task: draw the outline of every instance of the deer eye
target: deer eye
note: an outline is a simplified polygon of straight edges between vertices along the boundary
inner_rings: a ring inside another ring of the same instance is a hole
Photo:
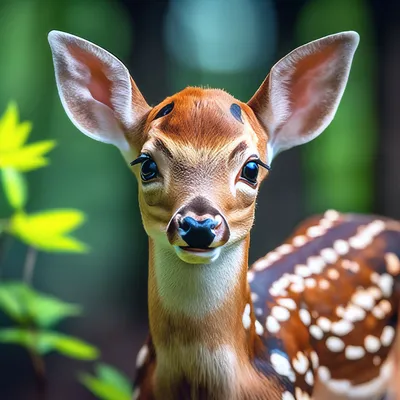
[[[145,160],[144,160],[141,165],[141,169],[140,174],[142,181],[146,182],[151,180],[157,177],[158,173],[158,169],[157,165],[153,159],[149,158]]]
[[[257,184],[257,179],[259,171],[259,167],[257,163],[254,161],[248,161],[243,167],[241,173],[241,178],[246,181],[253,185]]]

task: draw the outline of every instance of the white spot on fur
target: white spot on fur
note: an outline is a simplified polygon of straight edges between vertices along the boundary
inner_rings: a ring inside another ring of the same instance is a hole
[[[310,333],[315,339],[320,340],[322,339],[324,335],[322,329],[315,325],[311,325],[313,326],[310,326],[309,331]]]
[[[295,267],[295,274],[296,274],[302,277],[307,277],[311,275],[311,272],[307,266],[305,265],[300,264]]]
[[[288,391],[285,391],[282,395],[282,400],[296,400],[294,396]]]
[[[285,255],[289,254],[294,250],[292,246],[291,245],[286,243],[287,244],[284,244],[275,249],[275,251],[281,255]]]
[[[297,306],[294,300],[289,298],[281,298],[277,300],[277,303],[281,306],[285,307],[290,310],[294,310],[298,307]]]
[[[340,255],[344,255],[348,253],[350,248],[349,244],[345,240],[339,239],[333,243],[333,247],[336,252]]]
[[[321,381],[321,382],[325,383],[330,380],[331,376],[331,374],[328,368],[324,366],[320,366],[318,369],[318,376]]]
[[[386,273],[381,275],[377,284],[380,288],[382,292],[385,297],[390,297],[392,294],[393,287],[394,281],[392,276]]]
[[[147,358],[149,350],[147,345],[143,345],[145,346],[142,346],[137,355],[136,360],[136,368],[141,368],[144,364]]]
[[[308,240],[306,236],[304,235],[298,235],[300,236],[295,236],[292,241],[293,246],[298,247],[300,247],[307,243]]]
[[[373,316],[378,319],[381,320],[385,318],[385,313],[378,305],[374,307],[372,311]]]
[[[333,248],[326,248],[322,250],[321,250],[320,254],[323,259],[324,259],[326,263],[333,264],[338,260],[338,255]]]
[[[309,365],[309,362],[307,358],[303,353],[299,351],[296,355],[296,358],[293,358],[292,363],[293,367],[297,373],[302,375],[305,374],[308,369]]]
[[[344,307],[342,306],[337,306],[336,309],[336,313],[338,317],[343,318],[345,314],[345,310],[346,311]]]
[[[376,366],[380,365],[382,361],[381,357],[377,356],[374,356],[373,359],[373,364]]]
[[[251,299],[253,302],[257,302],[259,298],[258,294],[254,292],[251,292]]]
[[[380,340],[376,337],[371,335],[367,335],[364,340],[364,345],[366,350],[371,353],[375,353],[380,349],[381,345],[381,344]]]
[[[287,321],[290,317],[290,313],[286,308],[279,306],[274,306],[271,310],[271,315],[277,320],[282,322],[283,321]]]
[[[329,350],[333,352],[340,352],[344,349],[345,345],[343,341],[337,337],[331,336],[326,341],[326,345]]]
[[[392,307],[390,302],[388,300],[382,299],[378,304],[378,305],[382,310],[384,312],[387,314],[388,314],[392,311]]]
[[[273,367],[276,372],[281,375],[289,377],[293,372],[293,371],[288,359],[282,355],[277,352],[273,352],[271,355],[270,360]]]
[[[264,331],[264,329],[261,323],[257,320],[255,320],[255,328],[256,334],[260,336],[263,335]]]
[[[309,326],[311,323],[311,316],[307,309],[300,309],[299,312],[299,316],[301,320],[305,326]]]
[[[331,330],[332,333],[338,336],[344,336],[346,335],[354,329],[354,325],[350,322],[346,320],[342,319],[340,320],[332,323]]]
[[[370,296],[374,298],[375,300],[379,300],[382,296],[382,294],[381,290],[376,287],[371,287],[366,290]]]
[[[385,326],[382,332],[380,339],[383,346],[389,346],[391,345],[395,335],[395,329],[391,326],[387,325],[389,326]]]
[[[322,257],[318,256],[310,256],[307,261],[307,265],[310,270],[313,274],[317,274],[321,273],[325,266],[325,262]]]
[[[250,328],[251,322],[250,312],[251,312],[250,304],[246,304],[242,318],[242,321],[243,325],[246,330]]]
[[[349,360],[355,360],[364,357],[365,353],[365,351],[363,347],[359,346],[352,346],[350,345],[346,347],[345,352],[345,357]]]
[[[319,286],[321,290],[325,290],[329,289],[330,285],[329,281],[325,279],[321,278],[323,279],[320,279],[318,283],[319,283]]]
[[[327,276],[332,280],[337,280],[340,276],[339,272],[335,269],[334,268],[330,268],[327,272]]]
[[[387,266],[387,270],[391,275],[396,276],[400,273],[400,261],[398,257],[395,253],[388,253],[386,254],[385,255],[385,259]]]
[[[317,284],[315,279],[313,278],[306,278],[304,282],[306,287],[310,289],[315,288]]]
[[[316,322],[316,323],[323,331],[328,332],[331,328],[332,323],[328,318],[324,317],[319,317]]]
[[[311,370],[308,370],[305,376],[305,380],[306,382],[309,386],[313,386],[314,384],[314,376]]]
[[[331,209],[325,212],[324,217],[325,218],[333,222],[334,222],[340,219],[340,213],[335,210]]]
[[[312,364],[312,365],[315,371],[319,366],[319,358],[316,352],[315,351],[311,351],[310,353],[310,357]]]
[[[366,314],[365,310],[360,307],[359,306],[350,304],[345,310],[343,314],[343,318],[351,322],[354,322],[364,320],[366,316]]]
[[[280,325],[277,320],[273,317],[272,316],[268,316],[266,320],[266,328],[269,332],[273,334],[278,332],[280,329]]]
[[[306,233],[308,237],[314,238],[320,236],[324,234],[326,230],[319,226],[313,226],[308,228]]]
[[[352,301],[355,305],[359,306],[367,311],[372,310],[375,304],[375,300],[368,292],[363,290],[358,290],[352,297]]]

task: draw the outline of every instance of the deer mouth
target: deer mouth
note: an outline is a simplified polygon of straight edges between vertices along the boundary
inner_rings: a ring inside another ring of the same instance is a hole
[[[204,252],[208,252],[214,250],[214,248],[206,247],[208,248],[195,248],[188,246],[180,246],[180,250],[181,249],[185,251],[196,253],[198,252],[200,253]]]
[[[175,251],[179,258],[183,261],[189,264],[207,264],[211,263],[216,260],[219,256],[221,251],[220,247],[213,248],[207,247],[209,248],[194,248],[187,246],[174,246]]]

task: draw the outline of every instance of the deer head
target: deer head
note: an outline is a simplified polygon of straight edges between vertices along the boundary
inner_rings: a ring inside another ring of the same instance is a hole
[[[139,186],[139,201],[144,227],[150,238],[164,247],[173,249],[177,256],[186,263],[205,264],[214,262],[224,250],[248,237],[253,222],[255,203],[260,184],[267,177],[272,159],[280,152],[314,139],[325,129],[334,117],[345,88],[351,64],[359,39],[356,32],[345,32],[328,36],[298,48],[275,64],[255,95],[246,104],[222,90],[189,87],[163,101],[154,107],[148,105],[126,68],[119,60],[105,50],[85,40],[66,33],[52,31],[49,36],[55,68],[58,91],[66,113],[79,130],[90,138],[117,146],[137,178]]]

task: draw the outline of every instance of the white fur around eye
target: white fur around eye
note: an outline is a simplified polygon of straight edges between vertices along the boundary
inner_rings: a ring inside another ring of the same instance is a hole
[[[241,180],[238,180],[236,184],[236,190],[241,193],[249,197],[255,197],[257,193],[257,186],[253,187],[246,183]]]

